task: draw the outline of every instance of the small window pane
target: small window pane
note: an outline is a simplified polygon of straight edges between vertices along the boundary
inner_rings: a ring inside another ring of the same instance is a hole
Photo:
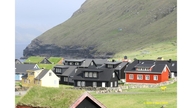
[[[89,77],[92,77],[92,72],[89,72]]]

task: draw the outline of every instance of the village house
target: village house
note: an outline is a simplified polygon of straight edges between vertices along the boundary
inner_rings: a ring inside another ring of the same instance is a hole
[[[47,87],[59,87],[59,79],[52,70],[44,69],[35,69],[31,70],[27,70],[27,73],[23,76],[22,77],[22,86],[27,87],[29,87],[37,85]]]
[[[15,80],[17,81],[21,81],[22,79],[22,75],[23,77],[24,73],[25,75],[27,70],[35,69],[39,69],[39,66],[36,64],[15,64]]]
[[[117,75],[114,71],[114,69],[103,68],[89,69],[82,68],[78,68],[78,69],[73,78],[74,82],[74,86],[77,87],[118,87],[118,80],[119,80]]]
[[[164,82],[169,80],[169,76],[170,70],[168,66],[166,65],[168,64],[156,64],[156,62],[149,61],[145,61],[148,63],[144,63],[144,61],[140,62],[142,61],[135,60],[135,61],[128,65],[125,70],[124,73],[125,71],[125,76],[126,82],[137,83],[157,83]]]

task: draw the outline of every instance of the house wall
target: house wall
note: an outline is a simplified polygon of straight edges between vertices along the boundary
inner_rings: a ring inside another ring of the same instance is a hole
[[[106,86],[104,87],[110,87],[109,83],[105,81],[85,81],[85,87],[93,87],[93,82],[97,82],[97,87],[102,87],[102,82],[106,82],[105,83]],[[79,87],[77,85],[77,81],[79,80],[75,80],[74,82],[74,86],[77,87]]]
[[[36,71],[28,70],[27,71],[28,76],[29,77],[25,78],[22,79],[22,86],[26,87],[30,87],[35,85],[39,85],[37,84],[36,84],[34,80],[36,80],[33,78],[35,78],[39,75],[42,70],[41,69],[39,70],[34,70]],[[28,73],[33,72],[34,72],[34,75],[31,75]],[[26,82],[25,83],[25,79],[28,81]],[[41,82],[40,83],[41,85]]]
[[[126,73],[126,82],[140,83],[158,83],[162,82],[162,78],[161,74],[146,74],[134,73]],[[141,80],[137,80],[137,75],[143,75],[143,79]],[[145,79],[145,76],[148,75],[150,76],[150,79],[148,80]],[[158,80],[155,80],[152,78],[156,75],[158,76]],[[133,79],[129,79],[129,75],[132,74],[133,74]]]
[[[64,77],[66,77],[68,76],[59,76],[60,78],[59,84],[72,85],[74,85],[74,81],[71,80],[73,79],[68,77],[68,78],[68,82],[64,81]]]
[[[17,81],[21,81],[22,80],[21,76],[22,78],[22,74],[15,74],[15,80]]]
[[[50,87],[59,87],[59,77],[56,76],[53,71],[49,70],[44,76],[41,80],[41,86]],[[51,76],[49,76],[49,73],[51,73]]]
[[[161,78],[161,80],[162,82],[170,80],[169,79],[169,70],[166,66],[162,73]]]

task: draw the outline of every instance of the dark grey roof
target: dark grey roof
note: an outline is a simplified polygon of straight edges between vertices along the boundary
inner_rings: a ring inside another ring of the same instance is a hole
[[[98,78],[85,78],[83,77],[83,73],[84,71],[88,71],[88,70],[83,68],[79,68],[73,78],[73,80],[77,80],[92,81],[110,81],[111,77],[112,79],[112,74],[114,71],[114,69],[109,69],[105,68],[99,69],[100,70],[98,76]],[[94,70],[97,71],[99,70],[97,69]],[[93,70],[89,70],[92,71],[95,69],[91,69]]]
[[[168,68],[169,66],[170,71],[177,72],[177,61],[172,61],[166,60],[162,60],[160,61],[156,61],[156,64],[167,64]]]
[[[43,69],[41,72],[35,79],[40,80],[42,79],[40,78],[43,78],[45,74],[50,70],[46,69]]]
[[[15,64],[15,69],[16,67],[15,72],[18,73],[26,73],[26,70],[30,70],[35,69],[35,65],[37,64]]]
[[[142,64],[154,64],[155,61],[153,60],[138,60],[134,61]]]
[[[116,70],[120,70],[126,66],[126,65],[130,63],[127,62],[123,62],[119,64],[115,69]]]
[[[54,67],[58,68],[68,68],[70,66],[62,65],[57,65],[55,66],[53,67],[56,68]]]
[[[151,72],[160,72],[161,73],[166,65],[167,64],[157,64],[152,68]]]
[[[107,59],[93,59],[97,66],[100,65],[101,65],[108,61]]]
[[[60,76],[71,76],[72,75],[73,76],[75,72],[75,69],[78,67],[76,66],[68,66],[68,70],[67,68]]]
[[[80,67],[89,67],[89,66],[93,60],[91,59],[87,59],[84,61],[83,62]]]
[[[130,65],[130,68],[128,64],[128,66],[125,70],[124,72],[127,73],[146,73],[151,74],[149,73],[154,74],[154,73],[157,74],[161,74],[165,66],[167,66],[169,68],[166,64],[157,64],[153,66],[151,71],[139,71],[135,70],[135,66],[134,68],[135,63],[134,65]]]
[[[105,64],[110,64],[115,65],[116,64],[120,64],[122,62],[113,62],[107,61],[109,62],[105,62]]]
[[[86,59],[66,59],[63,61],[72,62],[82,62]]]
[[[153,66],[155,64],[138,64],[134,67],[149,67],[149,68]]]

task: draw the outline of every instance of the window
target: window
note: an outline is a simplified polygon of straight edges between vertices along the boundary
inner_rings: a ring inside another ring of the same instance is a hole
[[[56,85],[56,80],[54,80],[54,84]]]
[[[81,86],[84,87],[85,85],[85,81],[77,81],[77,86]]]
[[[79,65],[78,61],[77,63],[76,61],[75,65]]]
[[[115,73],[113,71],[113,78],[115,78]]]
[[[24,82],[27,83],[27,79],[24,79]]]
[[[150,75],[145,75],[145,80],[150,80]]]
[[[154,80],[158,80],[158,76],[156,75],[154,75]]]
[[[50,71],[49,76],[51,76],[51,72]]]
[[[61,73],[61,69],[60,68],[56,68],[56,73]]]
[[[64,77],[64,82],[67,82],[68,81],[68,77]]]
[[[88,77],[88,72],[85,72],[85,77]]]
[[[34,75],[34,72],[29,72],[29,75]]]
[[[117,87],[117,81],[115,81],[115,87]]]
[[[142,80],[143,79],[143,75],[137,75],[137,80]]]
[[[89,77],[92,77],[92,72],[89,72]]]
[[[70,62],[69,65],[72,65],[72,62]]]
[[[97,72],[93,72],[93,77],[96,78],[97,78]]]
[[[133,74],[129,74],[129,79],[133,79]]]
[[[85,81],[82,81],[81,83],[81,87],[82,85],[84,88],[85,84]]]
[[[91,62],[91,66],[93,66],[93,62]]]
[[[97,87],[97,82],[93,82],[93,87]]]
[[[81,81],[77,81],[77,86],[81,86]]]
[[[108,68],[113,68],[113,65],[109,64],[108,63]]]
[[[110,85],[110,87],[113,87],[113,82],[111,82]]]

